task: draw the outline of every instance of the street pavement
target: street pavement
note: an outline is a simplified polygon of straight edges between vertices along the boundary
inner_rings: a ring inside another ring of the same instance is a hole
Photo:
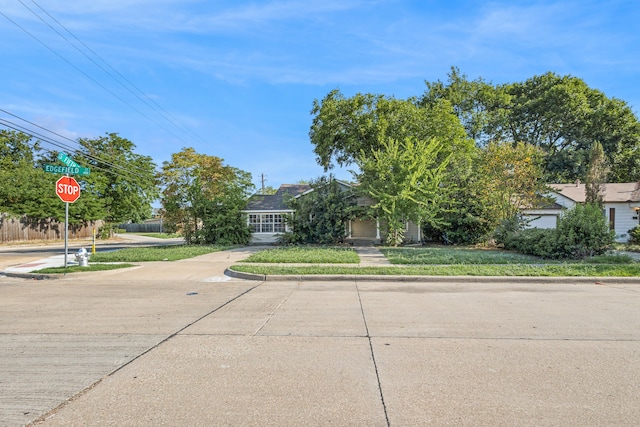
[[[35,244],[17,244],[0,246],[0,273],[18,277],[23,276],[28,278],[32,275],[37,275],[37,270],[52,267],[62,267],[65,263],[64,241]],[[99,240],[95,242],[89,238],[68,241],[67,260],[67,265],[78,265],[75,255],[83,247],[90,255],[93,248],[97,252],[114,250],[131,247],[150,246],[159,246],[177,244],[185,242],[182,238],[176,238],[164,239],[132,234],[116,234],[113,238],[105,240]]]
[[[248,256],[256,248],[242,248],[175,262],[144,263],[129,269],[71,274],[57,280],[32,280],[0,276],[0,426],[148,426],[165,425],[294,426],[533,425],[637,425],[640,416],[640,287],[637,283],[576,282],[548,283],[472,283],[466,280],[442,283],[433,278],[411,283],[356,280],[330,281],[246,281],[224,275],[226,267]]]

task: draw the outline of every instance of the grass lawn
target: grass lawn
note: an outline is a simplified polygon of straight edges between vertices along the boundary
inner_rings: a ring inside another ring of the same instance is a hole
[[[231,248],[229,246],[211,245],[168,245],[170,246],[134,248],[130,248],[109,252],[101,252],[91,255],[90,262],[135,262],[158,261],[172,261],[190,258],[197,256],[224,250]]]
[[[182,236],[176,233],[165,233],[151,232],[149,233],[130,233],[128,234],[132,234],[148,237],[158,238],[165,239],[181,237]]]
[[[319,247],[284,247],[264,250],[254,254],[241,262],[270,263],[307,263],[318,264],[322,263],[331,264],[352,263],[356,264],[360,262],[359,257],[353,249],[349,248]]]
[[[392,264],[431,265],[472,264],[528,264],[533,263],[537,264],[541,263],[541,259],[537,257],[525,255],[513,252],[490,249],[445,246],[439,247],[416,248],[400,248],[384,247],[379,249]]]
[[[36,271],[35,273],[50,274],[64,274],[69,273],[88,272],[103,271],[126,268],[135,266],[133,264],[123,263],[118,264],[90,264],[86,267],[81,267],[77,265],[65,267],[54,267],[41,269]]]
[[[338,265],[329,267],[315,266],[298,267],[276,266],[259,266],[237,264],[231,267],[234,271],[258,274],[276,275],[397,275],[414,276],[418,275],[431,276],[531,276],[556,277],[631,277],[640,276],[640,264],[563,264],[541,265],[514,264],[488,265],[451,265],[371,267],[342,267]]]
[[[300,254],[307,250],[314,251],[316,259],[323,259],[322,263],[335,263],[335,266],[264,266],[236,264],[231,269],[241,272],[272,275],[417,275],[436,276],[551,276],[560,277],[564,276],[609,277],[629,277],[640,276],[640,264],[625,256],[608,256],[598,257],[585,261],[565,262],[544,260],[539,258],[500,250],[443,246],[423,248],[380,248],[381,252],[395,265],[375,267],[350,267],[337,265],[342,261],[330,261],[331,257],[323,257],[322,252],[329,250],[325,248],[313,248],[277,249],[269,250],[264,258],[253,256],[245,260],[245,262],[309,263]]]

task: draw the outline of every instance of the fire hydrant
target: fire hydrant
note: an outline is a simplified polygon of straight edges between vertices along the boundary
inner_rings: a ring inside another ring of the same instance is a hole
[[[81,248],[75,256],[79,266],[83,267],[87,267],[89,266],[88,261],[89,259],[89,255],[85,248]]]

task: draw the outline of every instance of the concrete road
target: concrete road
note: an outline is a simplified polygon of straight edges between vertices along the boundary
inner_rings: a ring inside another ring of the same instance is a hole
[[[172,263],[148,263],[136,269],[69,275],[66,279],[41,281],[0,278],[0,425],[85,426],[194,425],[282,426],[533,425],[637,425],[640,419],[640,295],[639,285],[543,284],[340,282],[257,282],[230,280],[222,275],[225,266],[249,254],[240,249]]]
[[[0,245],[0,272],[10,267],[31,262],[58,255],[62,255],[64,261],[64,241],[56,241],[45,243],[33,244],[21,243]],[[96,240],[95,244],[97,252],[115,250],[125,248],[145,246],[160,246],[183,243],[185,241],[181,238],[176,238],[164,239],[132,234],[122,234],[108,240]],[[76,239],[68,241],[68,252],[72,258],[76,251],[83,247],[90,251],[93,243],[92,239],[89,238],[85,239]]]

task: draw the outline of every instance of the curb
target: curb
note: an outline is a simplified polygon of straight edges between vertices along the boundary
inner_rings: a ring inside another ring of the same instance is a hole
[[[7,277],[18,278],[28,279],[41,280],[48,280],[57,279],[60,277],[57,277],[45,274],[29,273],[20,273],[4,272],[0,272],[0,275],[3,275]]]
[[[230,277],[247,280],[262,281],[367,281],[394,282],[422,282],[445,283],[511,283],[534,284],[593,284],[597,285],[618,284],[640,284],[640,277],[582,277],[532,276],[407,276],[385,275],[268,275],[240,272],[226,268],[224,274]]]
[[[247,273],[234,271],[229,268],[225,268],[224,275],[234,278],[246,280],[262,281],[266,281],[268,276],[259,274]]]

